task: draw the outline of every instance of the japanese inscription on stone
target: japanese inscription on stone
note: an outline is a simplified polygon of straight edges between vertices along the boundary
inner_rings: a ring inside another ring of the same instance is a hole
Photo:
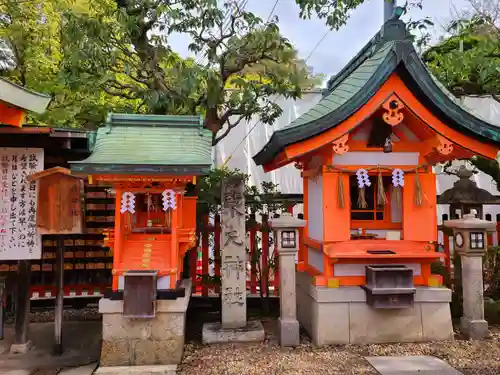
[[[221,248],[222,258],[222,326],[229,328],[236,328],[246,326],[246,282],[245,261],[246,257],[245,246],[245,217],[244,184],[242,179],[234,177],[228,179],[223,183],[222,192],[222,213]]]
[[[36,221],[37,213],[37,182],[28,182],[25,178],[29,175],[43,170],[44,158],[43,149],[11,148],[1,148],[0,153],[0,260],[14,260],[41,259],[41,237],[37,232]]]

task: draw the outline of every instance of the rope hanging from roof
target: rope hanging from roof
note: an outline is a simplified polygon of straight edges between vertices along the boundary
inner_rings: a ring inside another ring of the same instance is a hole
[[[382,206],[386,204],[387,204],[387,200],[386,195],[384,189],[383,178],[381,170],[379,168],[378,172],[377,189],[377,205]]]
[[[355,172],[357,177],[359,191],[357,204],[359,208],[365,208],[368,206],[366,201],[365,190],[365,186],[371,186],[368,174],[369,171],[378,170],[377,195],[377,205],[386,205],[387,199],[384,189],[382,175],[382,170],[392,171],[393,177],[393,184],[392,189],[395,199],[396,207],[402,207],[402,188],[404,185],[404,174],[409,173],[415,173],[414,190],[414,204],[421,207],[424,199],[429,202],[425,194],[422,189],[418,171],[419,169],[428,167],[427,163],[405,170],[388,166],[380,166],[364,169],[359,169]],[[342,178],[342,173],[354,174],[352,170],[338,167],[333,165],[326,165],[326,171],[336,171],[340,172],[337,186],[338,192],[338,204],[339,208],[344,208],[344,188]],[[319,176],[319,171],[315,171],[314,177]]]
[[[337,190],[338,188],[338,207],[340,208],[344,208],[345,204],[344,199],[344,186],[342,173],[341,171],[338,177]]]

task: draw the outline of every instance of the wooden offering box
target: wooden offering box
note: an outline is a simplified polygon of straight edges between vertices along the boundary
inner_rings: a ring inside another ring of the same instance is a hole
[[[77,234],[83,232],[83,220],[81,200],[81,195],[83,187],[83,182],[79,177],[71,175],[71,170],[60,167],[56,167],[33,174],[26,178],[30,181],[38,181],[39,188],[38,199],[37,222],[37,226],[39,234]]]
[[[366,267],[366,285],[362,287],[366,290],[367,304],[375,308],[387,309],[412,307],[414,303],[414,295],[416,291],[413,282],[413,270],[403,265],[372,265]]]

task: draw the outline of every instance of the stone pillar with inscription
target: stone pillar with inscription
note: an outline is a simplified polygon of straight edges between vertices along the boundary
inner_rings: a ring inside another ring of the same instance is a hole
[[[221,290],[222,296],[222,328],[241,328],[245,327],[247,323],[246,314],[246,284],[245,261],[246,257],[245,246],[245,215],[244,184],[242,180],[238,178],[224,180],[222,194],[222,213],[221,218],[222,226],[221,230],[222,286]]]
[[[463,316],[461,317],[460,326],[462,332],[471,339],[476,340],[480,340],[484,338],[488,335],[488,324],[484,317],[483,274],[483,263],[482,259],[487,249],[487,231],[491,231],[496,230],[496,223],[476,218],[476,211],[471,209],[471,213],[465,215],[460,219],[446,221],[444,225],[453,229],[454,233],[454,247],[461,257],[461,263],[463,298]]]
[[[284,213],[278,218],[270,220],[270,226],[275,232],[275,245],[278,251],[279,259],[280,291],[280,307],[279,334],[281,346],[290,347],[297,347],[300,343],[300,326],[297,318],[296,309],[296,290],[295,257],[297,253],[299,245],[299,239],[298,228],[303,228],[306,224],[306,220],[294,219],[290,213]]]
[[[244,195],[244,180],[240,177],[235,176],[227,179],[223,182],[222,193],[221,238],[222,277],[221,298],[222,302],[221,323],[210,323],[203,326],[202,338],[204,343],[242,342],[264,341],[264,330],[260,321],[247,321],[246,284],[246,253],[245,244],[246,232],[245,227],[246,215]]]

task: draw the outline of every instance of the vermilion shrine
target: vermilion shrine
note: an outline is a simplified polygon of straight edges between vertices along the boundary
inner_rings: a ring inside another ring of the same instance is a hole
[[[267,145],[253,159],[268,172],[293,162],[302,172],[304,191],[304,215],[307,222],[297,268],[298,319],[311,334],[316,344],[394,342],[453,339],[453,334],[449,306],[451,290],[441,287],[441,277],[431,274],[431,264],[439,259],[441,254],[437,252],[436,179],[432,166],[448,160],[470,158],[475,155],[495,160],[500,144],[500,129],[482,120],[466,109],[432,77],[415,50],[405,24],[398,18],[402,11],[399,7],[394,16],[384,24],[379,33],[335,76],[330,79],[322,100],[314,107],[285,128],[274,133]]]
[[[107,233],[106,244],[114,251],[112,291],[100,303],[100,311],[103,315],[103,343],[101,361],[102,366],[137,365],[174,365],[180,362],[183,350],[185,313],[191,292],[190,280],[181,280],[184,253],[196,244],[196,198],[188,188],[196,183],[197,176],[207,174],[211,166],[211,132],[202,128],[202,118],[193,116],[170,116],[110,114],[105,127],[98,129],[91,155],[83,161],[71,163],[73,173],[86,176],[91,184],[103,184],[111,186],[115,194],[115,227]],[[170,348],[167,354],[164,349],[167,344]]]

